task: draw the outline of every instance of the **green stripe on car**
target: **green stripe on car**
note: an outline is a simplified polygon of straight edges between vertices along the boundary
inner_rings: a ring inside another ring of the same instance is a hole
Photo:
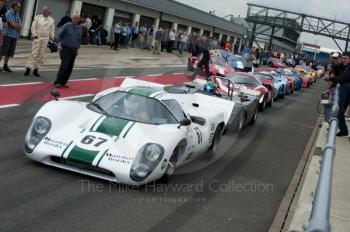
[[[127,135],[131,129],[136,123],[137,122],[133,122],[129,128],[128,128],[123,137],[124,138],[126,138]]]
[[[111,117],[103,120],[100,125],[96,128],[95,132],[98,132],[103,133],[109,135],[115,136],[119,136],[125,127],[129,122],[129,120],[127,120],[116,118],[111,118]]]
[[[73,142],[72,140],[63,151],[61,155],[62,159],[65,153],[72,144]]]
[[[77,146],[75,146],[70,152],[67,159],[80,162],[91,165],[93,161],[99,152],[100,151],[91,151],[83,149]]]
[[[99,123],[100,119],[105,115],[101,115],[95,122],[92,126],[91,129],[92,131],[93,129],[97,123],[98,121]]]
[[[108,148],[102,155],[98,161],[96,166],[98,167],[100,163],[103,158],[107,153],[109,150]]]

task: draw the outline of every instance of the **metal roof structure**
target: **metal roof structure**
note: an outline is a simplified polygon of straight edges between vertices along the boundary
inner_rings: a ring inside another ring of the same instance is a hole
[[[247,33],[247,29],[244,27],[209,13],[200,10],[173,0],[156,0],[158,1],[150,0],[120,0],[127,3],[136,5],[154,10],[168,14],[169,14],[183,18],[193,21],[211,26],[217,28],[236,33],[241,35],[245,35]]]

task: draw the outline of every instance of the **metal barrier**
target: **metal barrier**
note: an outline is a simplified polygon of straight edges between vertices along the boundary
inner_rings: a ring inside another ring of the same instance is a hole
[[[321,164],[320,174],[318,182],[311,215],[308,222],[304,226],[304,230],[307,232],[326,232],[331,231],[331,228],[329,220],[330,209],[331,195],[333,167],[333,158],[335,154],[335,144],[338,122],[337,118],[339,111],[339,89],[340,87],[338,83],[333,98],[332,117],[329,123],[329,128],[327,142],[323,149],[322,159]]]

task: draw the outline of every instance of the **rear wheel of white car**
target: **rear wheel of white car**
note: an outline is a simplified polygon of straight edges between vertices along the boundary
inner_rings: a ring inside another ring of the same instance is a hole
[[[220,143],[222,135],[223,126],[221,125],[220,125],[216,128],[215,133],[213,139],[212,144],[208,152],[208,158],[211,159],[215,156],[219,148]]]

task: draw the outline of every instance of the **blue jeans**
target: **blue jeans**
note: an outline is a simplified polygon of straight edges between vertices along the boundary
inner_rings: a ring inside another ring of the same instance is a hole
[[[338,118],[338,126],[340,130],[340,132],[347,133],[348,133],[348,129],[346,123],[345,117],[345,113],[350,103],[350,83],[343,83],[345,84],[341,84],[340,88],[339,97],[339,106],[340,108]]]
[[[186,43],[184,42],[180,42],[179,47],[179,53],[182,57]]]
[[[94,43],[99,44],[100,46],[101,42],[101,31],[96,31],[94,35]]]

